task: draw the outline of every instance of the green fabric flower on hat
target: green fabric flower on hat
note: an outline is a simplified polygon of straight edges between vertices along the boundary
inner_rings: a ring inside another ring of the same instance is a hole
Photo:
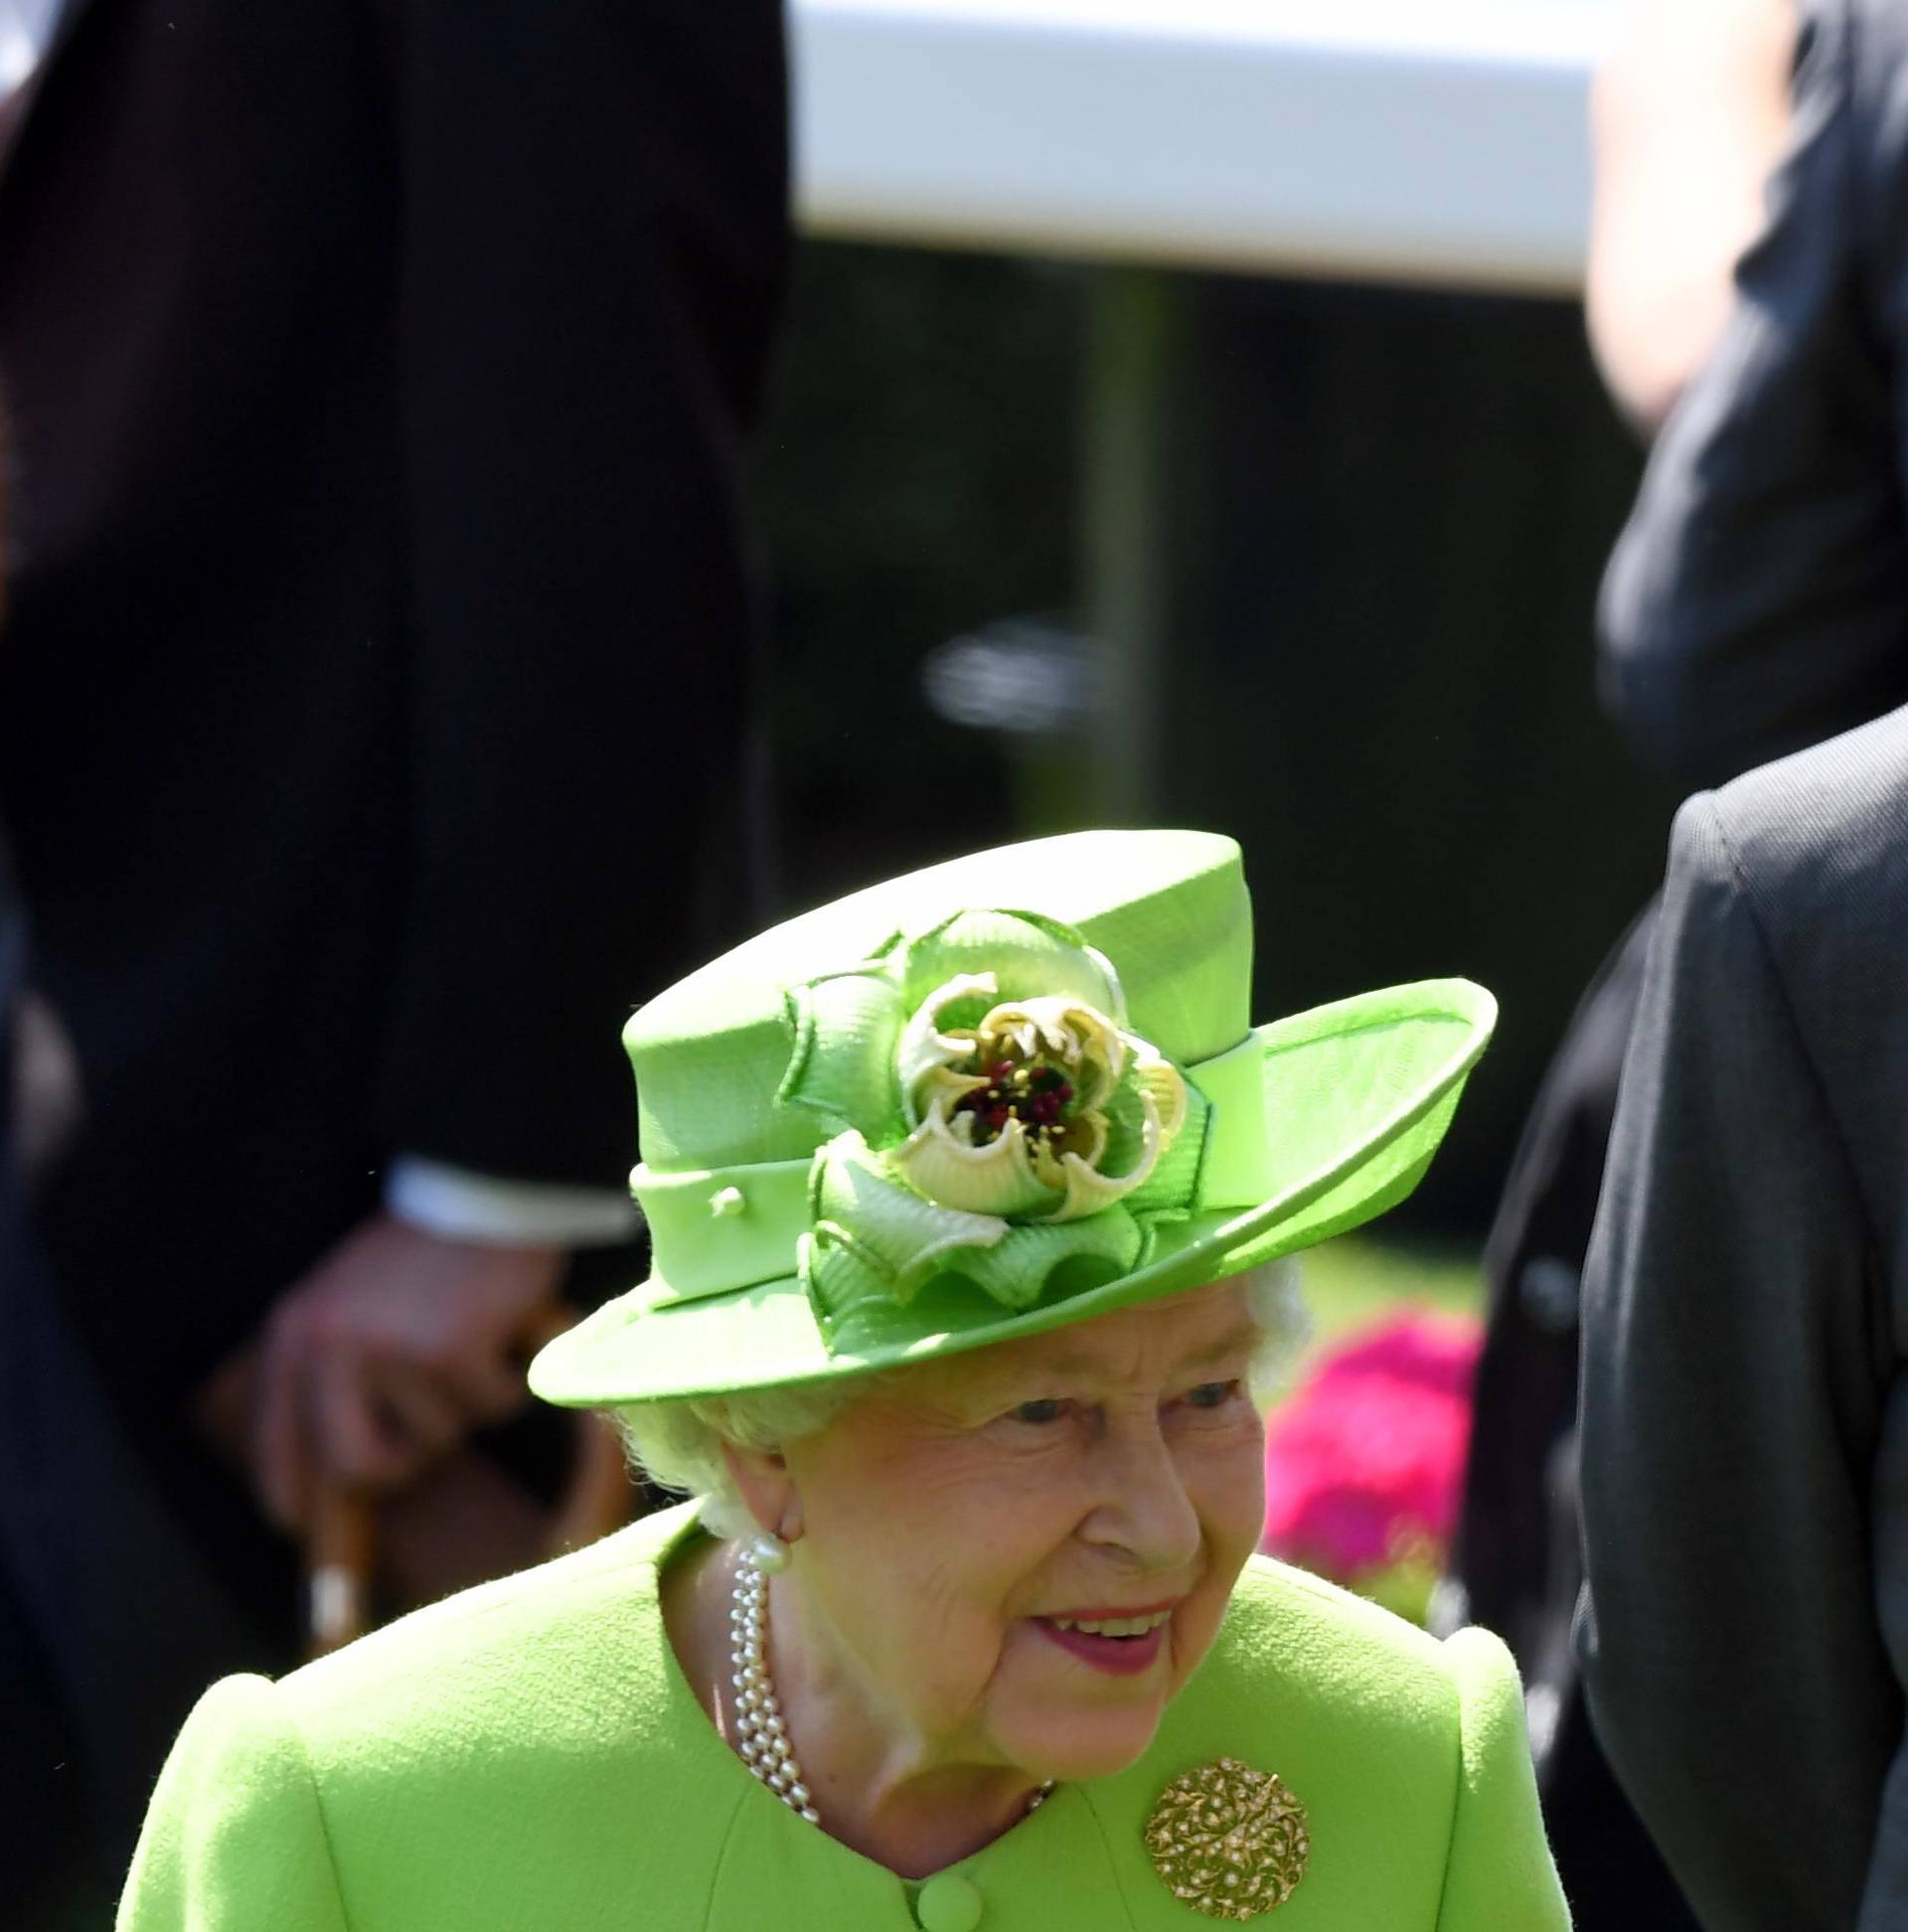
[[[913,1129],[888,1158],[899,1177],[928,1200],[980,1213],[1066,1221],[1080,1218],[1112,1205],[1142,1185],[1185,1120],[1187,1086],[1176,1068],[1106,1014],[1068,994],[1001,1002],[995,974],[960,975],[932,993],[903,1029],[899,1051],[902,1104]],[[971,1026],[947,1026],[943,1016],[984,998],[994,1002]]]
[[[965,911],[921,937],[892,939],[875,958],[791,991],[788,1005],[797,1043],[782,1088],[783,1101],[814,1110],[838,1130],[819,1150],[811,1180],[812,1230],[802,1243],[802,1274],[828,1334],[910,1299],[934,1275],[959,1274],[1008,1307],[1030,1307],[1056,1276],[1109,1278],[1138,1264],[1148,1244],[1147,1221],[1188,1205],[1195,1162],[1167,1160],[1199,1102],[1176,1066],[1126,1028],[1125,1004],[1113,966],[1071,929],[1029,912]]]

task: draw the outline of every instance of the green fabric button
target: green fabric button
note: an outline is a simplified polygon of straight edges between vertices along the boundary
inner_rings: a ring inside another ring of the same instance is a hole
[[[935,1874],[923,1884],[916,1903],[916,1915],[923,1932],[975,1932],[983,1917],[983,1900],[978,1888],[965,1876],[952,1871]]]

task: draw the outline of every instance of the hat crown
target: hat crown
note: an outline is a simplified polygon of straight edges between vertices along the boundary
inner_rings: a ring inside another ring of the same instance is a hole
[[[645,1164],[656,1174],[802,1159],[818,1147],[829,1131],[813,1110],[781,1097],[797,1038],[788,998],[793,989],[871,958],[897,936],[924,933],[964,910],[1025,911],[1073,927],[1116,969],[1132,1031],[1181,1065],[1206,1059],[1236,1046],[1248,1034],[1253,927],[1239,849],[1229,837],[1192,831],[1095,831],[1036,840],[964,857],[858,892],[774,927],[679,982],[633,1016],[623,1034],[638,1085],[640,1146]]]

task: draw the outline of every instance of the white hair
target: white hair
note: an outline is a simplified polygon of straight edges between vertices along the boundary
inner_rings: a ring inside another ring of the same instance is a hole
[[[704,1523],[719,1537],[738,1537],[754,1528],[729,1472],[723,1445],[766,1454],[820,1429],[854,1401],[908,1374],[904,1366],[850,1378],[616,1406],[613,1410],[633,1467],[656,1486],[698,1500]],[[1252,1398],[1263,1409],[1277,1396],[1308,1329],[1294,1257],[1285,1257],[1244,1273],[1247,1306],[1258,1333],[1246,1375]]]

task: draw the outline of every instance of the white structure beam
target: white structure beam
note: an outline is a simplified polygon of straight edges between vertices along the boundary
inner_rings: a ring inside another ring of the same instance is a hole
[[[1612,28],[1602,0],[793,0],[799,209],[812,234],[1152,263],[1565,293],[1580,284],[1589,199],[1585,118],[1587,81]]]

